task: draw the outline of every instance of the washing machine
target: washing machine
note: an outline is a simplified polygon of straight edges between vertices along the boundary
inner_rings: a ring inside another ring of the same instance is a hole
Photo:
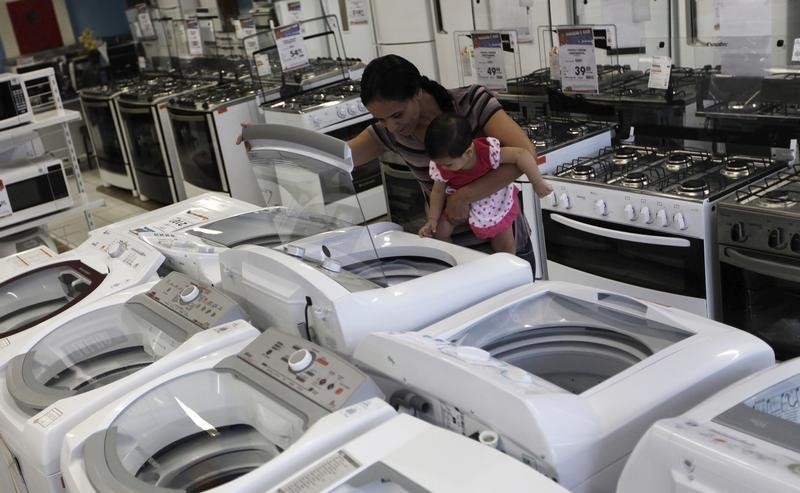
[[[533,274],[528,263],[508,253],[487,254],[391,228],[378,233],[372,225],[351,227],[319,234],[271,248],[247,245],[225,251],[220,254],[221,289],[241,303],[256,325],[277,327],[299,335],[343,354],[350,354],[359,340],[370,332],[417,330],[496,294],[533,281]]]
[[[317,447],[345,442],[360,434],[369,423],[359,418],[358,403],[371,398],[382,398],[380,391],[366,375],[334,352],[281,331],[269,328],[242,349],[228,347],[156,377],[97,412],[67,433],[61,451],[61,466],[68,492],[141,492],[188,491],[262,493],[286,477],[287,472],[304,466]],[[318,435],[316,423],[331,418],[335,424]],[[311,444],[307,446],[299,442],[308,432]]]
[[[629,458],[618,484],[617,493],[646,491],[656,493],[663,492],[710,493],[714,492],[771,493],[800,492],[800,358],[796,358],[737,382],[680,416],[658,421],[644,435]]]
[[[74,249],[58,255],[44,246],[5,258],[0,269],[0,346],[9,344],[8,338],[32,328],[60,314],[68,312],[117,292],[158,278],[157,271],[165,258],[159,252],[127,234],[114,232],[110,230],[95,230],[86,241]]]
[[[383,389],[390,402],[427,421],[478,439],[486,433],[499,435],[499,449],[533,467],[573,492],[613,492],[625,461],[644,432],[655,420],[680,414],[718,390],[774,363],[774,353],[764,342],[740,330],[679,310],[610,292],[562,282],[542,282],[507,291],[416,333],[368,335],[355,351],[353,360],[370,374]]]
[[[323,446],[302,465],[302,469],[270,492],[310,491],[328,491],[332,493],[409,493],[414,492],[471,493],[528,491],[542,493],[567,493],[566,489],[527,466],[493,449],[491,443],[482,444],[405,414],[399,414],[385,402],[374,399],[355,406],[358,419],[365,420],[367,415],[376,424],[347,443]],[[312,441],[329,435],[336,423],[326,417],[314,427],[315,434],[308,433],[296,443],[295,448],[313,446]]]
[[[27,339],[15,338],[12,344],[0,348],[0,431],[8,454],[14,457],[13,471],[3,471],[13,476],[21,472],[28,490],[34,492],[64,492],[59,463],[60,446],[68,430],[116,398],[171,369],[231,345],[240,345],[255,338],[260,333],[248,324],[216,326],[247,317],[239,305],[220,292],[173,271],[162,280],[118,293],[72,311],[68,316],[57,317],[26,333]]]

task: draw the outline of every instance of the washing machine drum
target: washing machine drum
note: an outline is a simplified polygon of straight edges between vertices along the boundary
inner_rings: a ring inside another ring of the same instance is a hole
[[[96,271],[79,261],[74,260],[43,266],[0,283],[0,337],[6,337],[34,326],[75,305],[88,295],[102,283],[107,274]]]
[[[452,267],[449,263],[433,258],[409,256],[401,257],[383,257],[355,263],[344,266],[346,270],[363,279],[371,282],[380,287],[386,287],[398,284]]]
[[[274,399],[250,385],[231,371],[210,369],[183,375],[143,394],[116,417],[108,428],[91,436],[85,445],[86,464],[101,464],[101,467],[90,467],[87,472],[92,483],[98,491],[119,491],[118,485],[123,484],[129,487],[126,491],[150,491],[154,488],[166,488],[181,491],[204,491],[231,481],[270,461],[302,436],[306,429],[306,418],[287,409]]]

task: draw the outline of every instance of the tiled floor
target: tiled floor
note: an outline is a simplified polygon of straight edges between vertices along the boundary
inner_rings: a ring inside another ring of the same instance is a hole
[[[105,206],[91,210],[96,229],[109,224],[147,211],[148,210],[128,203],[108,195],[101,193],[96,190],[101,183],[97,169],[81,171],[86,191],[91,201],[100,198],[105,201]],[[87,239],[89,229],[83,213],[76,213],[75,215],[61,221],[54,222],[48,225],[50,236],[64,247],[73,248]],[[74,190],[74,180],[70,183]]]

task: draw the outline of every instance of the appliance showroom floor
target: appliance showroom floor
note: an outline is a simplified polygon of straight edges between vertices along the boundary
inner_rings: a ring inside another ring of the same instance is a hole
[[[97,168],[95,168],[90,170],[85,170],[81,172],[87,194],[90,200],[102,199],[106,202],[104,206],[91,211],[96,228],[151,210],[97,191],[98,186],[102,185]],[[76,213],[63,220],[47,224],[50,235],[57,244],[60,250],[73,248],[88,238],[88,226],[83,213]],[[74,178],[70,177],[70,186],[75,190]],[[131,192],[119,189],[119,194],[129,194]],[[137,201],[131,195],[131,202]]]

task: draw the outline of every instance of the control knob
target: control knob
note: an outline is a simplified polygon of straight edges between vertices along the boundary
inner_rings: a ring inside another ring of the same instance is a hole
[[[688,226],[685,219],[683,214],[680,212],[678,212],[674,214],[673,219],[674,222],[680,230],[685,230],[689,227]]]
[[[353,116],[357,115],[359,111],[358,110],[357,106],[354,104],[350,105],[348,105],[347,110],[350,115]]]
[[[299,349],[291,354],[288,359],[288,367],[291,372],[298,373],[304,371],[313,363],[314,357],[313,353],[306,349]]]
[[[640,215],[641,219],[642,217],[643,222],[647,224],[651,224],[653,222],[653,218],[650,210],[649,207],[645,206],[641,208]]]
[[[624,212],[627,219],[631,221],[635,221],[637,217],[636,211],[633,205],[631,204],[626,204],[624,208]]]
[[[800,234],[797,233],[793,235],[790,241],[790,247],[791,251],[796,253],[800,253]]]
[[[548,195],[550,198],[552,202],[552,207],[558,207],[559,205],[558,197],[557,196],[555,190]]]
[[[744,223],[740,222],[736,222],[731,226],[730,235],[732,241],[739,242],[743,242],[747,240],[747,237],[745,228]]]
[[[363,113],[367,111],[367,110],[363,103],[359,102],[357,106],[359,111],[359,112]]]
[[[200,294],[200,290],[195,284],[190,284],[181,291],[180,296],[181,301],[185,303],[189,303],[197,299]]]
[[[656,217],[659,225],[663,227],[667,227],[669,224],[669,219],[668,219],[666,211],[663,209],[659,209],[657,212]]]
[[[786,235],[783,228],[777,226],[777,228],[770,230],[768,236],[768,247],[775,249],[784,249],[787,244],[787,240]]]
[[[569,197],[566,193],[562,193],[558,198],[559,205],[566,209],[570,209],[571,207],[571,202]]]
[[[115,244],[108,249],[108,255],[112,258],[117,258],[121,256],[125,251],[127,247],[125,243],[120,241]]]
[[[336,110],[338,116],[341,118],[346,118],[347,116],[347,111],[345,107],[341,105]]]
[[[603,216],[608,215],[608,210],[607,205],[605,201],[601,199],[598,199],[594,204],[594,208],[596,213]]]

